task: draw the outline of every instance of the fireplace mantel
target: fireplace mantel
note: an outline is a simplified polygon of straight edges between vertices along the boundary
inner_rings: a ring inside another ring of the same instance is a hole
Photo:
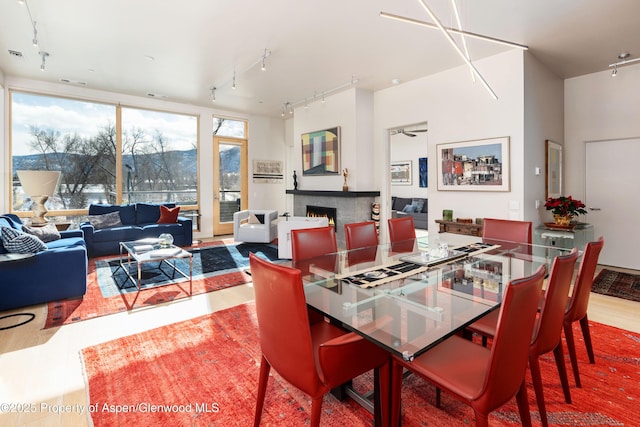
[[[380,197],[380,191],[336,191],[314,190],[286,190],[286,194],[301,195],[305,196],[332,197],[344,197],[348,198],[361,197]]]

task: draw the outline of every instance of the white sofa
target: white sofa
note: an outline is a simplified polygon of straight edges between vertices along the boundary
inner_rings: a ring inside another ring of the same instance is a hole
[[[281,259],[291,259],[292,255],[291,240],[291,230],[298,229],[313,228],[324,227],[328,225],[328,219],[325,217],[294,217],[296,216],[285,219],[281,219],[278,223],[277,227],[278,245],[278,257]]]
[[[235,212],[233,216],[234,226],[234,241],[240,242],[263,243],[269,243],[275,239],[277,232],[277,226],[278,212],[274,210],[245,210],[243,211]]]

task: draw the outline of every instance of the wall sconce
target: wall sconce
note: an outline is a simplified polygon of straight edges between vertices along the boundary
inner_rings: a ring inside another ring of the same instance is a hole
[[[54,195],[57,189],[61,174],[61,171],[47,171],[25,170],[16,171],[23,190],[32,200],[32,210],[34,215],[31,219],[31,225],[40,226],[47,224],[48,222],[45,216],[48,212],[45,206],[46,202],[50,196]]]

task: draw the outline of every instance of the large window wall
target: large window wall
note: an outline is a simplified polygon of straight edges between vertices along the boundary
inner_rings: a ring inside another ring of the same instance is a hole
[[[31,208],[30,195],[23,192],[16,170],[61,170],[61,178],[56,194],[46,203],[51,215],[82,215],[91,203],[173,202],[183,206],[185,210],[198,211],[198,116],[155,111],[16,91],[10,91],[11,142],[12,210],[22,216],[27,216]]]

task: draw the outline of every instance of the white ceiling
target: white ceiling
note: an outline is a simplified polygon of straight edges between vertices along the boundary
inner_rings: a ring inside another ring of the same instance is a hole
[[[275,116],[279,116],[284,102],[302,104],[321,98],[323,92],[357,79],[356,87],[373,90],[389,87],[393,78],[404,82],[464,64],[438,30],[381,18],[380,11],[432,22],[418,0],[90,0],[27,0],[28,8],[14,0],[2,0],[0,7],[0,68],[5,74],[55,82],[65,79],[87,83],[86,87],[133,95],[157,94],[175,102],[211,106],[209,87],[217,86],[215,108]],[[558,76],[568,78],[605,70],[623,50],[631,53],[630,60],[640,55],[640,0],[457,0],[464,30],[527,45],[530,52]],[[472,60],[498,53],[508,48],[484,41],[467,39]],[[456,27],[450,0],[425,0],[445,26]],[[33,33],[28,10],[38,29],[39,48],[32,46]],[[45,72],[41,71],[39,50],[48,51]],[[266,61],[267,71],[261,71],[260,59],[266,49],[271,52]],[[11,56],[9,50],[22,52],[22,59]],[[236,90],[231,89],[234,69],[236,73]],[[483,75],[490,85],[493,76]]]

